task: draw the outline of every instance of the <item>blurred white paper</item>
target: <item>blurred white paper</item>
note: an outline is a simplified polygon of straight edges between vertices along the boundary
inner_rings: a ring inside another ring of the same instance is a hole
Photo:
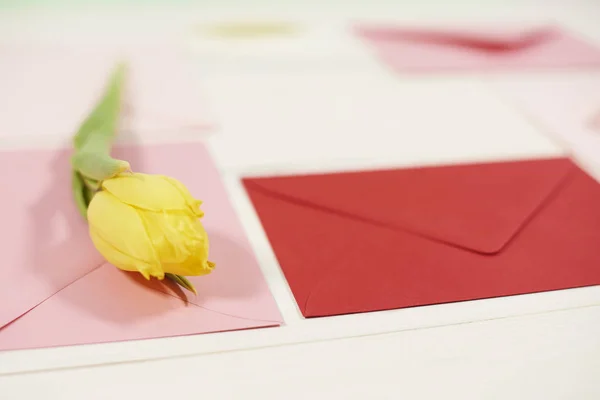
[[[413,81],[357,74],[315,75],[280,77],[239,76],[211,80],[214,106],[220,120],[226,121],[221,132],[210,139],[215,156],[222,167],[245,171],[260,172],[263,168],[272,172],[280,167],[282,171],[313,169],[318,170],[341,167],[360,168],[367,167],[555,156],[563,154],[563,150],[540,132],[517,112],[478,82],[449,80]]]
[[[567,147],[570,151],[591,173],[600,179],[600,75],[569,76],[561,79],[557,77],[504,81],[493,82],[494,88],[511,102],[526,116],[537,123],[544,131]]]
[[[205,131],[211,127],[205,104],[201,102],[194,84],[192,72],[180,54],[166,46],[132,46],[128,48],[108,46],[85,48],[64,46],[17,43],[0,44],[0,138],[8,138],[64,138],[72,135],[100,97],[113,70],[119,61],[127,62],[127,76],[121,135],[134,134],[147,135],[155,133],[160,134],[192,130]]]
[[[245,21],[223,21],[216,23],[199,23],[192,25],[189,31],[189,41],[190,53],[194,55],[204,74],[243,74],[252,73],[270,76],[274,74],[329,72],[339,73],[348,71],[381,73],[384,66],[374,57],[370,53],[369,49],[361,45],[348,28],[347,22],[328,19],[322,20],[305,20],[299,19],[279,21],[275,20],[258,21],[250,19]],[[261,29],[266,29],[266,33],[262,34]],[[251,32],[254,28],[259,32]]]

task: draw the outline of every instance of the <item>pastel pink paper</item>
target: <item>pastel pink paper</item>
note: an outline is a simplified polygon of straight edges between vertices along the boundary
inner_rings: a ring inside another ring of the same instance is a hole
[[[373,37],[373,34],[394,32],[394,28],[382,27],[358,27],[357,32],[373,49],[383,62],[400,72],[477,71],[498,70],[599,67],[600,63],[600,49],[584,41],[561,29],[555,28],[551,37],[529,47],[509,49],[505,51],[487,52],[465,46],[458,46],[431,44],[415,40],[391,40]],[[449,28],[445,31],[449,35],[458,34],[492,41],[512,43],[522,35],[531,32],[533,28],[519,27],[493,27],[476,29],[457,29]],[[424,29],[420,32],[445,32],[441,29]],[[420,30],[405,29],[414,33]]]
[[[548,79],[525,81],[501,82],[492,83],[493,88],[516,106],[516,108],[532,121],[538,124],[542,129],[568,148],[596,177],[600,179],[600,76],[581,76],[562,80],[556,79]]]
[[[198,296],[188,295],[189,303],[184,302],[173,289],[155,281],[147,282],[135,274],[123,272],[104,262],[93,247],[87,235],[85,222],[79,217],[71,199],[67,151],[31,151],[0,154],[0,167],[14,172],[0,176],[2,187],[11,188],[11,195],[0,198],[0,216],[3,222],[0,232],[4,254],[0,272],[3,277],[0,286],[0,349],[4,350],[151,338],[280,325],[281,317],[239,222],[230,204],[218,173],[203,144],[180,144],[119,148],[115,154],[131,161],[134,170],[169,175],[180,179],[196,197],[203,200],[204,223],[211,240],[211,257],[218,265],[210,276],[190,278],[198,290]]]
[[[600,109],[596,114],[596,115],[591,118],[589,122],[589,128],[596,132],[596,133],[600,134]]]
[[[0,45],[0,130],[0,136],[45,135],[62,135],[66,137],[73,134],[101,94],[113,69],[119,61],[124,60],[129,65],[123,122],[123,131],[145,132],[190,129],[206,130],[210,127],[207,110],[196,92],[191,68],[178,52],[166,46],[149,47],[145,46],[123,48],[106,46],[89,49],[21,43],[9,45]]]

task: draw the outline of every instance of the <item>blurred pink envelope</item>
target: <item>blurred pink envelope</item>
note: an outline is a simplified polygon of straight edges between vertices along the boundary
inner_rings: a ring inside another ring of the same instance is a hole
[[[549,78],[492,82],[492,88],[515,105],[518,110],[566,147],[596,178],[600,180],[600,75],[592,76],[571,76],[565,79]]]
[[[203,144],[178,144],[118,148],[116,155],[130,161],[135,170],[174,176],[186,184],[194,196],[203,200],[204,223],[211,240],[210,257],[218,266],[209,276],[189,278],[196,287],[199,295],[184,293],[175,286],[163,284],[156,280],[146,281],[137,273],[126,273],[103,261],[88,238],[86,223],[77,212],[71,197],[69,159],[68,150],[0,152],[1,186],[11,193],[0,198],[0,242],[3,260],[0,269],[0,350],[19,349],[142,339],[274,326],[280,325],[282,319],[241,226],[230,203],[218,173]]]
[[[16,43],[0,44],[0,136],[59,136],[70,137],[102,93],[112,70],[121,60],[128,64],[128,75],[122,133],[141,132],[145,134],[154,132],[190,130],[206,131],[212,125],[206,105],[198,95],[191,67],[179,52],[167,46],[130,46],[126,48],[115,46],[105,46],[86,49],[69,46]]]
[[[399,28],[380,26],[360,26],[354,31],[367,42],[381,59],[391,67],[400,72],[476,71],[481,70],[571,68],[600,67],[600,50],[560,28],[551,26],[535,28],[518,27],[467,29]]]

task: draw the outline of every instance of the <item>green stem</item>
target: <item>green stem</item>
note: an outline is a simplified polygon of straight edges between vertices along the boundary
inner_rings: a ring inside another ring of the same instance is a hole
[[[86,180],[100,181],[129,168],[128,162],[113,159],[110,155],[113,141],[117,133],[125,75],[125,64],[120,64],[114,70],[110,77],[105,90],[102,96],[81,125],[73,140],[75,151],[71,159],[72,167]]]
[[[87,139],[76,151],[83,153],[87,153],[92,152],[96,154],[101,154],[105,155],[110,156],[113,141],[111,136],[100,134],[94,135],[90,134]]]
[[[74,146],[76,150],[80,150],[85,147],[86,151],[90,151],[90,147],[95,151],[102,151],[106,150],[110,152],[110,146],[115,135],[118,127],[122,98],[123,87],[125,76],[125,65],[121,64],[116,67],[111,76],[108,84],[102,97],[91,112],[83,122],[74,138]],[[95,144],[90,146],[90,141]]]

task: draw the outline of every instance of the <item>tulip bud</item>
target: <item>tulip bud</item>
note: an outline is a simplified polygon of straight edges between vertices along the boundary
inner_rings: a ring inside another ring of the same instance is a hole
[[[170,177],[137,173],[119,175],[102,181],[100,190],[90,201],[87,213],[90,235],[95,246],[108,262],[123,270],[140,272],[147,280],[152,276],[162,280],[166,275],[193,276],[209,274],[214,268],[214,263],[208,261],[209,241],[205,230],[200,221],[203,214],[199,207],[201,202],[193,198],[187,188],[180,182]]]

